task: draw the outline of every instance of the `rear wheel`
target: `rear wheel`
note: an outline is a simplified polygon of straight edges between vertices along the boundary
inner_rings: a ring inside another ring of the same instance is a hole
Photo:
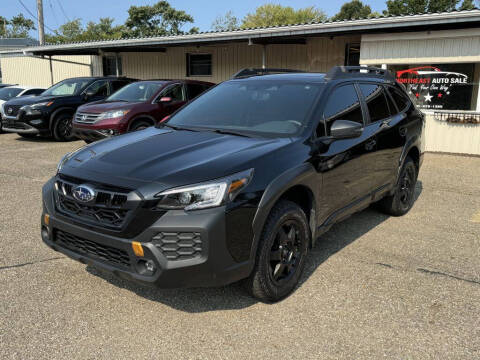
[[[414,196],[415,192],[415,187],[417,179],[417,169],[413,160],[409,157],[407,157],[402,168],[395,190],[394,194],[386,197],[379,201],[378,205],[382,211],[390,215],[397,216],[401,216],[407,213],[413,205],[415,198]]]
[[[72,114],[64,113],[57,116],[54,120],[53,131],[53,135],[56,141],[70,141],[74,139],[72,122],[73,118]]]
[[[20,133],[17,134],[23,138],[30,139],[36,138],[35,137],[38,135],[36,134]]]
[[[131,125],[130,130],[131,132],[136,131],[143,130],[153,125],[147,121],[143,120],[140,120],[135,122]]]
[[[272,210],[265,225],[258,247],[255,267],[251,275],[246,282],[247,288],[254,297],[266,302],[273,302],[281,300],[290,294],[297,286],[304,269],[310,238],[310,233],[307,219],[302,209],[295,203],[288,201],[281,201]]]

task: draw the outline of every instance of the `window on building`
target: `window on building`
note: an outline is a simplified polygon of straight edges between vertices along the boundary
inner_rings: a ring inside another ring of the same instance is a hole
[[[117,74],[117,63],[118,65],[118,75],[122,75],[122,59],[119,55],[118,58],[115,56],[103,56],[103,75],[106,76],[116,76]]]
[[[373,84],[359,84],[362,93],[365,99],[370,117],[370,122],[374,122],[385,119],[391,116],[384,91],[383,87],[379,85]]]
[[[212,76],[212,54],[187,54],[187,60],[186,58],[187,68],[187,76]]]
[[[324,110],[324,116],[326,127],[326,133],[329,134],[331,126],[335,120],[347,120],[357,122],[363,124],[363,117],[360,102],[356,91],[353,84],[337,87],[330,95]]]
[[[347,66],[359,66],[360,58],[360,43],[347,43],[345,49],[345,60],[344,65]]]

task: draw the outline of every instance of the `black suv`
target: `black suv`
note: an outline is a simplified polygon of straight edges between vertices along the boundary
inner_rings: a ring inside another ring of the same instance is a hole
[[[378,68],[336,67],[327,74],[293,73],[258,75],[255,70],[241,72],[238,76],[211,89],[172,115],[169,120],[154,127],[91,144],[65,156],[59,163],[57,174],[43,186],[42,240],[50,247],[84,263],[92,264],[125,278],[163,287],[218,286],[243,279],[254,296],[265,301],[276,301],[288,295],[299,281],[309,249],[318,237],[335,223],[375,202],[387,213],[396,216],[405,214],[413,205],[416,179],[422,161],[421,144],[423,116],[389,72]]]
[[[3,131],[16,133],[26,138],[32,138],[38,135],[52,136],[58,141],[67,141],[73,139],[72,128],[72,120],[77,107],[88,102],[101,100],[127,84],[135,80],[126,78],[108,77],[81,77],[63,80],[46,90],[39,96],[12,99],[4,104]]]

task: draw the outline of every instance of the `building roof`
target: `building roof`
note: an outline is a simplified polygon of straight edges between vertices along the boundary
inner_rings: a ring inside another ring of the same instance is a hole
[[[38,41],[30,38],[0,38],[0,48],[1,50],[8,49],[14,49],[25,48],[23,47],[38,45]]]
[[[480,21],[480,9],[473,10],[418,14],[399,16],[385,16],[364,19],[285,25],[272,27],[241,29],[229,31],[154,37],[93,41],[63,44],[54,44],[42,46],[34,46],[15,51],[0,51],[0,57],[26,55],[48,56],[53,55],[97,55],[103,52],[126,52],[165,51],[165,47],[191,45],[205,45],[214,43],[248,41],[255,44],[288,43],[304,43],[307,37],[316,36],[334,36],[371,33],[382,33],[429,30],[443,30],[464,28],[479,27]]]

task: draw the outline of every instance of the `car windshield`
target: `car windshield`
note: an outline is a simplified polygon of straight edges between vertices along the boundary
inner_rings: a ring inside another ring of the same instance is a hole
[[[106,101],[111,102],[115,101],[136,102],[143,102],[148,100],[154,96],[164,84],[160,82],[135,82],[137,83],[132,83],[123,87],[106,99]]]
[[[68,79],[60,82],[47,89],[46,91],[42,93],[42,96],[51,96],[74,95],[78,95],[86,86],[92,82],[92,79],[81,78],[79,79]]]
[[[0,100],[5,100],[5,101],[9,100],[14,97],[15,97],[23,91],[23,88],[11,87],[0,88]]]
[[[270,80],[240,80],[223,83],[202,95],[170,118],[167,124],[173,126],[192,128],[202,128],[216,130],[224,130],[242,132],[253,134],[270,134],[278,136],[288,136],[296,134],[307,124],[309,111],[323,88],[323,84],[316,84]]]

